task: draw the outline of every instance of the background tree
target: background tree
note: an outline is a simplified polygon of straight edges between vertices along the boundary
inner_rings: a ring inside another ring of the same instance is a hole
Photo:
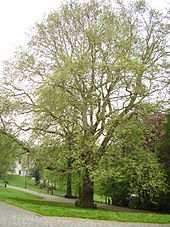
[[[103,188],[103,194],[112,198],[112,203],[116,205],[131,206],[129,207],[144,209],[158,209],[159,205],[158,201],[161,193],[167,193],[166,176],[162,166],[159,163],[154,154],[150,152],[138,151],[120,158],[120,156],[118,161],[117,159],[116,168],[114,164],[112,167],[116,173],[111,176],[113,177],[106,177],[101,180]],[[130,197],[135,196],[136,200],[129,202],[128,198],[132,198]]]
[[[155,145],[157,149],[157,151],[156,152],[160,163],[163,164],[165,173],[167,174],[166,180],[167,186],[168,184],[168,189],[167,193],[161,193],[161,194],[158,200],[159,208],[159,210],[166,212],[170,212],[170,190],[170,183],[169,185],[170,179],[170,138],[170,118],[169,109],[165,112],[166,120],[166,121],[163,126],[163,134],[158,141],[157,140]]]
[[[158,209],[159,204],[158,199],[160,197],[160,193],[165,193],[165,195],[167,191],[166,178],[166,172],[163,168],[163,166],[159,163],[159,159],[157,158],[156,153],[153,153],[148,147],[148,141],[145,136],[147,131],[147,139],[152,139],[154,135],[152,129],[150,131],[150,136],[148,133],[150,125],[146,124],[142,124],[142,119],[135,116],[133,116],[130,121],[129,121],[122,126],[117,127],[110,147],[105,154],[102,159],[101,167],[102,171],[98,168],[99,174],[98,172],[97,176],[99,184],[100,193],[107,196],[111,197],[113,204],[117,205],[132,206],[136,208],[149,209]],[[129,203],[128,198],[134,195],[136,199],[135,203]]]
[[[80,206],[93,207],[93,188],[94,180],[93,175],[113,138],[115,130],[119,127],[123,127],[124,123],[129,121],[133,115],[147,115],[149,111],[144,103],[148,102],[152,103],[157,101],[162,102],[166,89],[168,77],[167,73],[168,59],[168,30],[167,17],[146,5],[144,1],[138,1],[132,4],[126,5],[122,3],[112,6],[111,2],[107,1],[102,2],[93,0],[86,3],[70,2],[63,4],[59,10],[48,15],[42,22],[35,25],[34,32],[26,50],[20,50],[13,62],[7,63],[4,71],[5,79],[5,91],[15,107],[15,113],[19,116],[24,116],[24,122],[18,121],[11,121],[11,125],[17,130],[37,132],[40,141],[43,136],[38,132],[53,133],[56,138],[64,130],[60,122],[67,121],[68,114],[70,123],[77,126],[72,135],[78,134],[71,157],[75,159],[73,166],[83,174]],[[64,140],[68,142],[65,133]]]
[[[17,154],[19,154],[19,148],[16,143],[7,136],[2,134],[0,134],[0,178],[2,179],[6,179],[8,171],[13,171],[15,167],[17,158]]]
[[[163,163],[168,176],[168,183],[170,179],[170,138],[170,116],[169,111],[168,109],[167,114],[165,111],[166,121],[163,126],[164,133],[162,135],[156,145],[157,149],[158,156],[161,163]]]

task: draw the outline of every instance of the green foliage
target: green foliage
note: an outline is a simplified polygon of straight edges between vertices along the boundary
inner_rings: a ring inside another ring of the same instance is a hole
[[[149,138],[149,129],[148,125],[142,124],[142,119],[133,119],[132,117],[131,121],[126,122],[119,126],[115,132],[112,142],[105,155],[102,160],[101,166],[97,172],[96,170],[96,178],[99,178],[99,188],[100,194],[106,195],[111,197],[114,204],[123,205],[130,205],[128,198],[129,199],[133,194],[136,198],[136,204],[130,204],[137,208],[150,209],[152,208],[157,209],[159,205],[158,199],[159,201],[161,193],[166,194],[167,192],[166,175],[165,171],[154,153],[147,149],[147,143],[145,135],[146,130]],[[154,136],[151,132],[150,137]]]
[[[17,158],[16,157],[19,152],[19,149],[16,143],[7,136],[2,134],[0,134],[0,178],[6,178],[7,174],[8,171],[13,170],[15,166],[15,162]]]
[[[164,134],[161,136],[159,141],[157,141],[157,155],[159,159],[159,161],[163,164],[164,168],[164,170],[166,173],[167,174],[166,181],[168,185],[168,192],[166,193],[162,193],[160,194],[160,198],[158,198],[159,210],[166,211],[170,211],[170,173],[170,119],[169,110],[168,110],[165,116],[166,116],[166,121],[163,128]]]
[[[161,140],[157,142],[157,154],[161,163],[163,163],[165,167],[165,170],[168,176],[168,182],[170,179],[170,115],[169,112],[166,116],[166,120],[167,120],[165,124],[164,125],[164,133],[160,139]]]
[[[104,179],[101,179],[102,183],[101,187],[103,188],[103,194],[111,197],[114,204],[124,205],[128,205],[128,198],[133,194],[139,199],[138,203],[135,207],[146,209],[156,208],[158,206],[157,202],[160,195],[160,193],[167,193],[166,176],[162,167],[158,162],[154,154],[147,151],[137,151],[139,152],[134,152],[129,155],[122,157],[117,157],[113,164],[112,162],[112,167],[107,165],[104,167],[108,169],[112,168],[113,177],[109,177]]]

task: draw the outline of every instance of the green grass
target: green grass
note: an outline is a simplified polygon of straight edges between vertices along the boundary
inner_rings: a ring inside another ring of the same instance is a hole
[[[44,201],[42,198],[22,192],[20,190],[19,194],[17,190],[15,190],[7,188],[0,188],[0,201],[6,202],[13,205],[32,211],[44,216],[51,216],[70,217],[85,218],[103,220],[118,221],[125,222],[129,222],[152,223],[159,223],[161,224],[170,223],[170,215],[157,214],[153,214],[149,213],[150,214],[142,213],[125,213],[108,211],[104,210],[92,209],[77,208],[74,204],[70,204]]]
[[[10,174],[9,176],[8,174],[7,180],[9,185],[18,187],[22,188],[25,188],[25,176],[18,175],[14,175]],[[28,177],[26,179],[27,189],[34,190],[32,191],[37,191],[42,193],[49,194],[45,188],[42,188],[42,189],[35,185],[35,180],[32,179]],[[65,196],[65,192],[59,191],[54,190],[53,195],[58,196],[64,197]],[[0,180],[0,184],[4,183],[2,182],[4,181]]]
[[[25,187],[25,176],[15,175],[8,175],[7,180],[9,185],[14,186],[20,187],[23,188]],[[27,187],[31,188],[35,187],[35,182],[34,180],[29,178],[29,177],[26,178],[27,186]]]
[[[9,185],[18,187],[23,188],[25,187],[25,176],[18,175],[14,175],[10,174],[7,178],[8,182]],[[35,185],[35,180],[31,179],[32,178],[27,177],[26,182],[27,180],[27,189],[34,190],[32,191],[37,191],[42,193],[49,194],[45,188],[42,188],[42,189]],[[105,203],[105,197],[103,196],[99,196],[101,195],[94,194],[94,201]],[[63,197],[65,196],[66,192],[62,191],[53,190],[53,195]],[[3,184],[3,182],[4,181],[0,180],[0,184]]]

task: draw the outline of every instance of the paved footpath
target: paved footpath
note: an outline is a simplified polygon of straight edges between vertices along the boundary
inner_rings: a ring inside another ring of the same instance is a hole
[[[43,217],[34,213],[13,206],[0,202],[0,227],[162,227],[169,227],[170,225],[149,224],[127,223],[115,222],[107,221],[103,221],[84,219],[72,218],[50,217]]]
[[[8,188],[14,189],[25,192],[26,193],[32,194],[43,198],[48,201],[62,202],[65,203],[75,203],[76,199],[70,199],[62,197],[50,195],[43,193],[35,191],[29,190],[30,189],[21,188],[13,186],[8,186]]]

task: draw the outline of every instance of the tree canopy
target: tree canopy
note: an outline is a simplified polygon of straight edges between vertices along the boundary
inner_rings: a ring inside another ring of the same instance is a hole
[[[114,5],[109,1],[101,1],[94,0],[84,3],[73,1],[61,5],[59,10],[51,13],[35,26],[29,42],[27,48],[18,50],[13,61],[7,62],[4,68],[4,74],[3,91],[11,103],[10,108],[11,114],[9,118],[8,126],[16,132],[29,132],[27,137],[39,144],[49,135],[54,142],[56,138],[69,146],[67,155],[71,158],[71,164],[76,169],[82,172],[83,180],[80,202],[81,206],[93,206],[93,173],[98,167],[100,161],[114,137],[115,129],[123,127],[134,116],[148,115],[161,104],[166,102],[166,92],[168,80],[168,24],[166,15],[150,8],[144,1],[137,1],[127,5],[121,2]]]

